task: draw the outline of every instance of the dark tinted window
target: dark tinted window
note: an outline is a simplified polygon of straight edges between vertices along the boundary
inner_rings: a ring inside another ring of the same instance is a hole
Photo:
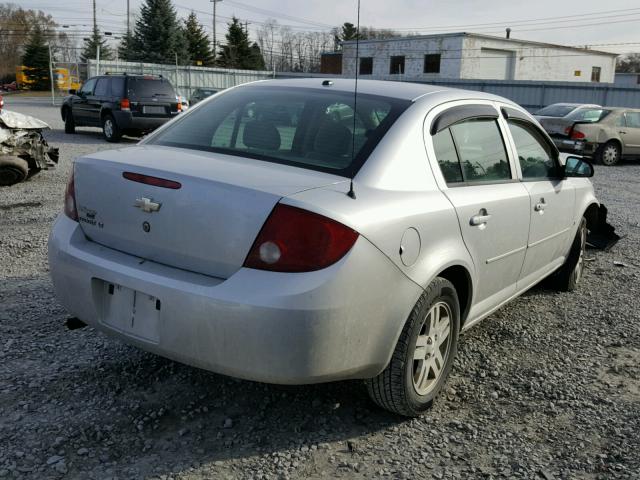
[[[297,88],[261,87],[241,87],[216,97],[206,104],[185,114],[182,118],[151,140],[151,143],[192,149],[205,150],[275,162],[346,175],[355,173],[394,121],[408,106],[411,102],[377,96],[358,95],[354,129],[353,95],[346,92]]]
[[[110,79],[106,78],[100,78],[97,82],[94,92],[95,97],[96,96],[107,96],[109,93]]]
[[[124,89],[125,79],[121,77],[115,77],[111,79],[111,94],[112,96],[121,97],[124,95]]]
[[[428,54],[424,56],[424,73],[439,73],[440,69],[441,55],[439,54]]]
[[[531,126],[523,122],[513,120],[509,120],[508,123],[516,148],[523,178],[554,178],[558,176],[557,165],[554,159],[555,155],[554,151],[537,130]]]
[[[405,70],[405,56],[392,56],[390,59],[390,69],[389,74],[403,74]]]
[[[89,95],[92,93],[96,83],[96,80],[97,79],[93,78],[86,81],[81,88],[80,93],[84,94],[85,95]]]
[[[372,74],[373,66],[373,58],[371,57],[364,57],[360,59],[360,72],[359,70],[360,75],[370,75]]]
[[[512,178],[506,150],[497,122],[493,119],[473,119],[458,123],[450,127],[462,167],[464,182],[486,182],[508,180]]]
[[[175,98],[176,94],[169,80],[163,79],[136,77],[128,78],[128,96],[139,98],[162,97],[170,97]]]
[[[447,184],[452,183],[462,182],[463,178],[460,165],[453,140],[449,129],[445,129],[433,136],[433,144],[437,160],[444,178]]]
[[[554,105],[550,105],[543,108],[535,113],[535,115],[543,116],[556,117],[563,117],[572,112],[577,106]]]

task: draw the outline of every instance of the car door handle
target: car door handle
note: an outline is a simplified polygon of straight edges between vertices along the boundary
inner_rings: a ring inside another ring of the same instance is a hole
[[[475,226],[479,226],[484,225],[491,219],[492,215],[489,214],[485,211],[481,211],[480,213],[471,217],[470,221],[470,225]]]
[[[619,133],[624,135],[624,134],[628,133],[625,131],[619,131]]]
[[[544,200],[545,199],[541,199],[541,201],[534,206],[534,210],[537,212],[541,212],[544,211],[547,205]]]

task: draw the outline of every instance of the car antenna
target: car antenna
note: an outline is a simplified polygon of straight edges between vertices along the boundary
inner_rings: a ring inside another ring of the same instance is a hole
[[[353,121],[351,162],[352,170],[350,178],[350,188],[347,194],[351,199],[356,199],[356,196],[353,185],[353,176],[354,178],[353,166],[355,151],[355,140],[356,122],[357,100],[358,74],[359,39],[360,37],[359,31],[360,23],[360,0],[357,0],[357,15],[356,38],[355,74],[354,97]]]

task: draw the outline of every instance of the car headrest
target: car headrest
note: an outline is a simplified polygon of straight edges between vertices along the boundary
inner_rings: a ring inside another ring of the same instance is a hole
[[[349,154],[352,146],[352,136],[350,130],[346,127],[334,121],[324,121],[318,130],[314,143],[314,153],[321,154],[333,157],[341,157]]]
[[[243,133],[243,142],[247,147],[262,150],[267,150],[274,151],[279,149],[281,144],[281,139],[280,134],[276,127],[271,123],[254,120],[245,125]]]

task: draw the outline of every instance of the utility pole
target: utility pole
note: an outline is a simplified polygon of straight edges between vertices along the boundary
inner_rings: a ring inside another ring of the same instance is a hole
[[[94,35],[97,29],[96,9],[96,0],[93,0],[93,23]]]
[[[213,46],[213,58],[215,62],[217,56],[216,47],[216,5],[217,3],[223,1],[221,0],[210,0],[213,6],[213,20],[212,22],[213,38],[212,42]]]
[[[127,0],[127,35],[130,35],[130,0]]]

